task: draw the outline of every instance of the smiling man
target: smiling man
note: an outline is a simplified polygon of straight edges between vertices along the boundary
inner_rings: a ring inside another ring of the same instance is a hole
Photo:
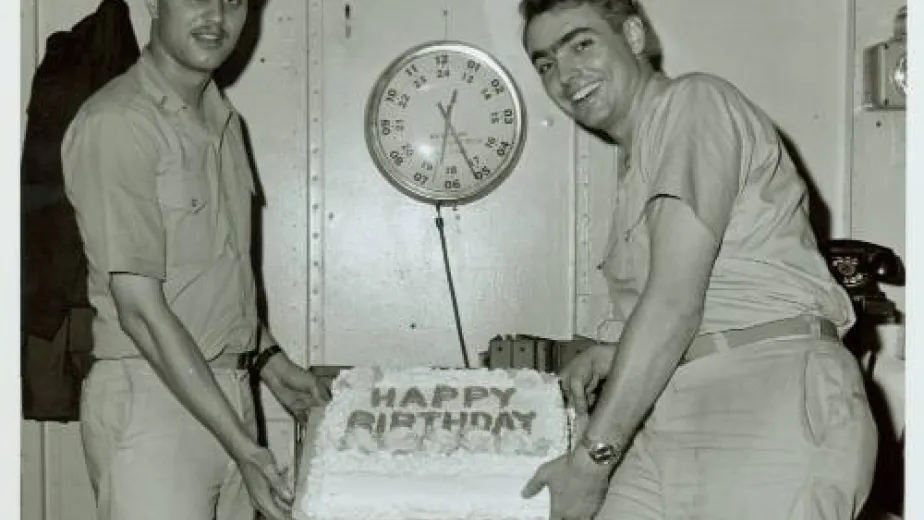
[[[247,0],[146,0],[152,18],[150,42],[135,65],[101,89],[80,108],[63,140],[62,155],[67,195],[74,207],[89,266],[88,293],[96,314],[93,324],[95,362],[82,393],[81,429],[88,466],[98,505],[98,520],[253,520],[255,507],[269,520],[289,519],[292,495],[269,450],[257,444],[257,426],[250,377],[260,377],[289,412],[299,416],[328,396],[311,374],[290,362],[258,319],[250,247],[254,178],[245,152],[240,117],[214,84],[212,73],[232,54],[250,9]]]
[[[551,99],[579,124],[614,141],[627,161],[618,174],[616,209],[602,267],[613,305],[613,334],[572,361],[562,372],[563,390],[579,413],[585,414],[600,381],[605,380],[583,436],[573,452],[540,467],[523,492],[530,497],[546,486],[551,490],[552,520],[615,519],[850,519],[857,516],[869,492],[876,452],[876,435],[858,366],[839,339],[854,321],[850,300],[829,274],[809,224],[806,190],[770,119],[732,85],[711,75],[693,74],[671,79],[654,70],[648,58],[648,28],[631,0],[524,0],[520,5],[525,21],[524,45]]]

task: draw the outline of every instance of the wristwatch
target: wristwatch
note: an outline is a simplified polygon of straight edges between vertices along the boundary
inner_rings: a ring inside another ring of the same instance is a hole
[[[271,357],[282,352],[282,349],[277,345],[273,345],[259,352],[253,359],[251,367],[251,373],[259,377],[263,369]]]
[[[624,447],[619,443],[611,443],[591,440],[585,437],[583,437],[579,445],[586,449],[589,457],[595,463],[602,466],[611,466],[616,464],[622,456],[624,452]]]

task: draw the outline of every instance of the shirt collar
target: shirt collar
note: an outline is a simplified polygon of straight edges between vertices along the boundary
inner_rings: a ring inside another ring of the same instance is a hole
[[[149,47],[145,46],[139,58],[138,64],[142,88],[149,93],[162,108],[174,113],[184,110],[187,105],[157,66]],[[232,114],[237,114],[230,102],[220,92],[214,80],[210,79],[205,89],[203,101],[207,114],[216,114],[222,123]]]
[[[661,72],[654,72],[651,78],[647,83],[637,107],[633,107],[638,117],[632,122],[631,143],[621,149],[624,154],[625,168],[621,170],[628,173],[640,146],[644,127],[649,123],[659,103],[671,82],[672,81]]]

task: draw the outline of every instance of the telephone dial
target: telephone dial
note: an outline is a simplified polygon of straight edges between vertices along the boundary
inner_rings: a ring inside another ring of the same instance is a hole
[[[901,259],[889,248],[864,241],[848,239],[836,239],[822,242],[820,248],[827,262],[830,271],[840,285],[846,290],[854,304],[858,317],[878,322],[898,322],[898,310],[879,288],[879,283],[900,286],[904,285],[905,271]]]

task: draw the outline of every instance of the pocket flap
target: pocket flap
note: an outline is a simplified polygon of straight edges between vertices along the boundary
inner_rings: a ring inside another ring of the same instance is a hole
[[[156,176],[157,188],[159,200],[162,206],[178,210],[185,210],[196,214],[206,205],[208,197],[205,183],[195,175],[187,172],[168,172]]]

